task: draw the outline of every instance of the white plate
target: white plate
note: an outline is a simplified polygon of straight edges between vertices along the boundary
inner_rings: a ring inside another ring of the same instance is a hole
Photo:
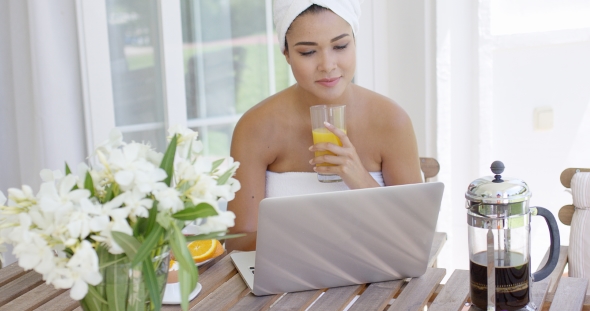
[[[167,283],[165,289],[164,295],[162,301],[163,304],[180,304],[181,302],[180,287],[180,283]],[[196,287],[189,295],[189,302],[193,299],[198,295],[202,288],[202,285],[198,282]]]

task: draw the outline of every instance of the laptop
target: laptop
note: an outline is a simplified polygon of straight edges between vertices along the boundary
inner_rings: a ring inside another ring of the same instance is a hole
[[[386,281],[420,276],[425,273],[440,208],[444,187],[440,182],[413,184],[283,197],[265,198],[259,204],[257,251],[232,253],[230,257],[242,277],[254,295],[266,295]]]

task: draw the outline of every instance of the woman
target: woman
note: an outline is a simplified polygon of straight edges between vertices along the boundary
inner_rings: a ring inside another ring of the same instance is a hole
[[[229,251],[234,249],[247,250],[255,249],[258,207],[261,200],[267,196],[290,195],[313,192],[353,189],[422,182],[415,136],[410,119],[403,109],[390,99],[351,83],[356,70],[356,37],[360,7],[359,0],[322,0],[322,6],[309,4],[310,0],[275,0],[273,11],[280,43],[286,60],[292,69],[296,84],[264,100],[245,113],[234,130],[231,149],[231,156],[242,164],[235,174],[242,187],[233,201],[229,202],[228,209],[236,213],[236,222],[231,231],[235,233],[249,233],[246,237],[228,240],[226,244]],[[326,143],[313,144],[311,130],[310,107],[319,104],[331,106],[346,105],[347,134],[328,124],[327,128],[340,138],[342,146]],[[316,172],[340,175],[343,182],[332,184],[323,184],[317,181]],[[326,150],[335,154],[314,157],[314,152]],[[329,163],[333,166],[315,166],[320,163]]]

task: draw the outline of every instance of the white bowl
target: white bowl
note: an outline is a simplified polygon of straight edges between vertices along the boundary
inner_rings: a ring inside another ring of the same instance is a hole
[[[167,283],[165,289],[164,295],[162,301],[163,304],[181,304],[180,283]],[[198,282],[196,287],[189,295],[189,301],[193,300],[199,293],[203,287]]]

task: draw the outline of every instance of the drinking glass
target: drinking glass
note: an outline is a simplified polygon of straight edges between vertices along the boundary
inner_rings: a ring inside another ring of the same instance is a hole
[[[328,122],[346,133],[345,110],[346,105],[337,106],[318,105],[310,107],[313,139],[314,144],[324,142],[328,142],[342,147],[342,144],[339,138],[325,127],[324,122]],[[336,174],[324,174],[318,173],[317,177],[320,182],[341,182],[342,180],[340,176]],[[327,154],[334,154],[329,151],[316,151],[315,154],[316,157]],[[326,163],[320,163],[315,166],[331,166],[334,164]]]

